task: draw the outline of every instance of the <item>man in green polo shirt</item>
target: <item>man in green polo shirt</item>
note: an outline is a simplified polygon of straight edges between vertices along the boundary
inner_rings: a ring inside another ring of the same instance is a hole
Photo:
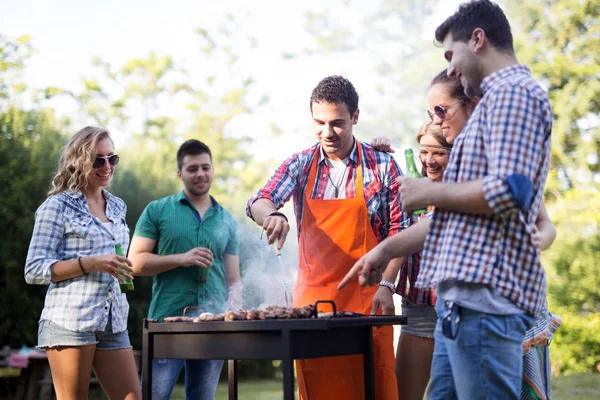
[[[209,312],[216,313],[222,312],[227,308],[236,309],[241,307],[241,282],[239,264],[239,240],[236,222],[230,213],[221,207],[209,193],[214,174],[210,149],[203,143],[197,140],[189,140],[182,144],[177,153],[178,176],[185,186],[180,193],[151,202],[139,218],[129,250],[129,257],[133,264],[134,274],[138,276],[153,276],[152,298],[148,317],[161,320],[168,316],[181,316],[186,306],[198,306]],[[169,399],[182,367],[185,367],[185,384],[186,398],[191,399],[213,398],[223,364],[223,360],[192,360],[154,359],[152,366],[152,399]]]

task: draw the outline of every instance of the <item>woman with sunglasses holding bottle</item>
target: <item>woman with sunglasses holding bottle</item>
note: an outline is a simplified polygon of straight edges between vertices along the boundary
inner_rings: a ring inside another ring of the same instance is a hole
[[[410,315],[408,315],[408,327],[399,339],[396,361],[396,372],[401,400],[422,399],[429,380],[433,346],[433,332],[435,325],[431,316],[427,318],[422,315],[411,318],[419,324],[419,336],[414,334]],[[428,94],[429,108],[427,112],[433,126],[439,127],[448,143],[453,143],[464,127],[479,101],[477,97],[470,99],[466,97],[461,82],[455,78],[448,78],[447,71],[443,70],[431,82]],[[367,264],[376,265],[389,259],[413,254],[422,250],[430,221],[421,221],[420,223],[383,242],[360,260],[357,265]],[[547,346],[540,348],[539,357],[533,357],[535,350],[526,354],[524,360],[524,371],[532,371],[542,365],[543,370],[526,377],[524,386],[534,387],[533,391],[550,394],[549,357]],[[403,264],[400,274],[400,280],[396,292],[403,297],[403,315],[406,301],[416,296],[412,292],[418,293],[416,304],[420,306],[424,304],[433,307],[435,303],[435,296],[432,290],[412,288],[418,276],[418,265],[408,266]],[[542,202],[534,230],[533,241],[538,249],[543,250],[551,245],[556,235],[556,230],[547,213],[545,206]],[[524,350],[543,344],[548,337],[548,325],[552,326],[552,333],[560,324],[560,319],[545,312],[527,334]],[[391,151],[391,142],[386,138],[375,138],[371,144],[380,151]],[[383,304],[392,303],[390,290],[386,292],[380,289],[374,299]],[[384,271],[384,280],[394,280],[398,271]],[[356,265],[346,277],[350,278],[357,275]],[[426,327],[430,330],[430,336],[420,328]],[[408,287],[404,282],[409,276],[410,280]],[[522,399],[528,396],[522,389]],[[382,299],[384,293],[390,298]],[[408,312],[415,312],[414,308]]]
[[[119,160],[108,131],[100,127],[85,127],[75,134],[62,152],[49,196],[36,212],[33,232],[25,268],[25,278],[28,284],[49,285],[39,323],[38,334],[38,348],[46,351],[58,400],[65,399],[87,399],[92,368],[109,399],[142,399],[136,365],[127,330],[128,303],[125,294],[120,292],[119,283],[132,278],[131,262],[127,258],[115,255],[115,245],[120,244],[126,252],[129,241],[129,230],[125,222],[126,207],[123,201],[103,189],[109,185]]]

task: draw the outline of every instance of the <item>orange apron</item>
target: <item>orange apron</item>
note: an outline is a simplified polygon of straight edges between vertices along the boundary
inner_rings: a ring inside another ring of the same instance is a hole
[[[309,198],[314,187],[319,155],[318,149],[312,162],[305,193],[303,213],[299,243],[299,267],[297,283],[294,289],[294,307],[303,306],[319,300],[334,300],[339,310],[370,314],[377,286],[361,288],[356,279],[339,292],[336,286],[358,259],[376,246],[377,240],[370,224],[366,203],[364,197],[360,145],[358,145],[358,167],[356,173],[356,197],[349,199],[318,200]],[[332,357],[296,361],[300,400],[364,399],[364,384],[362,355]],[[373,352],[374,356],[376,399],[387,400],[398,398],[396,379],[394,372],[395,362],[393,346],[393,327],[373,328]],[[323,306],[323,311],[329,311]]]

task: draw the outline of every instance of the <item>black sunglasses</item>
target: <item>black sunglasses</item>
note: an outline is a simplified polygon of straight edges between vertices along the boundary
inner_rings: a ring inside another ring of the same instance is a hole
[[[449,109],[458,104],[462,103],[468,99],[463,98],[463,99],[457,101],[457,102],[453,103],[445,108],[439,105],[435,106],[433,111],[429,109],[426,110],[428,115],[431,120],[433,120],[434,115],[439,117],[441,120],[445,120],[450,118],[447,113]]]
[[[110,166],[115,166],[118,164],[119,160],[119,156],[115,154],[108,156],[97,156],[93,164],[93,169],[97,169],[103,167],[104,165],[107,160]]]
[[[447,338],[451,340],[455,340],[459,330],[460,322],[460,312],[459,306],[452,301],[446,301],[444,306],[446,314],[442,322],[441,326],[442,330],[442,334]],[[454,325],[452,320],[453,314],[455,318]]]

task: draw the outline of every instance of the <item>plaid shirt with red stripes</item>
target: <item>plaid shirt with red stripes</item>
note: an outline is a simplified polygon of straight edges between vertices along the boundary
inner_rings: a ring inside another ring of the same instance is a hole
[[[448,280],[486,284],[530,314],[537,315],[542,309],[545,300],[547,284],[545,274],[532,239],[532,233],[542,198],[549,167],[551,130],[553,117],[548,96],[531,76],[528,67],[521,65],[513,65],[495,72],[484,79],[481,86],[484,94],[462,132],[456,139],[443,182],[456,183],[482,179],[484,196],[494,214],[489,216],[462,213],[436,208],[421,259],[421,267],[417,286],[427,288]],[[513,175],[525,176],[532,184],[531,203],[523,210],[519,207],[508,180]]]
[[[357,144],[361,146],[362,154],[364,195],[367,205],[371,225],[378,241],[393,235],[410,225],[410,216],[403,212],[401,207],[396,179],[403,174],[395,159],[387,153],[376,151],[369,145],[356,140]],[[317,144],[310,148],[295,154],[281,165],[263,188],[258,191],[247,203],[246,211],[248,216],[252,218],[250,208],[255,201],[261,198],[271,199],[277,209],[281,208],[289,199],[293,198],[298,234],[300,234],[300,223],[302,218],[304,194],[313,157],[319,156],[319,145]],[[323,198],[327,186],[329,166],[322,158],[318,165],[315,185],[312,189],[311,199]],[[349,156],[348,177],[345,187],[346,198],[355,198],[355,178],[357,163],[357,146],[355,145]]]

